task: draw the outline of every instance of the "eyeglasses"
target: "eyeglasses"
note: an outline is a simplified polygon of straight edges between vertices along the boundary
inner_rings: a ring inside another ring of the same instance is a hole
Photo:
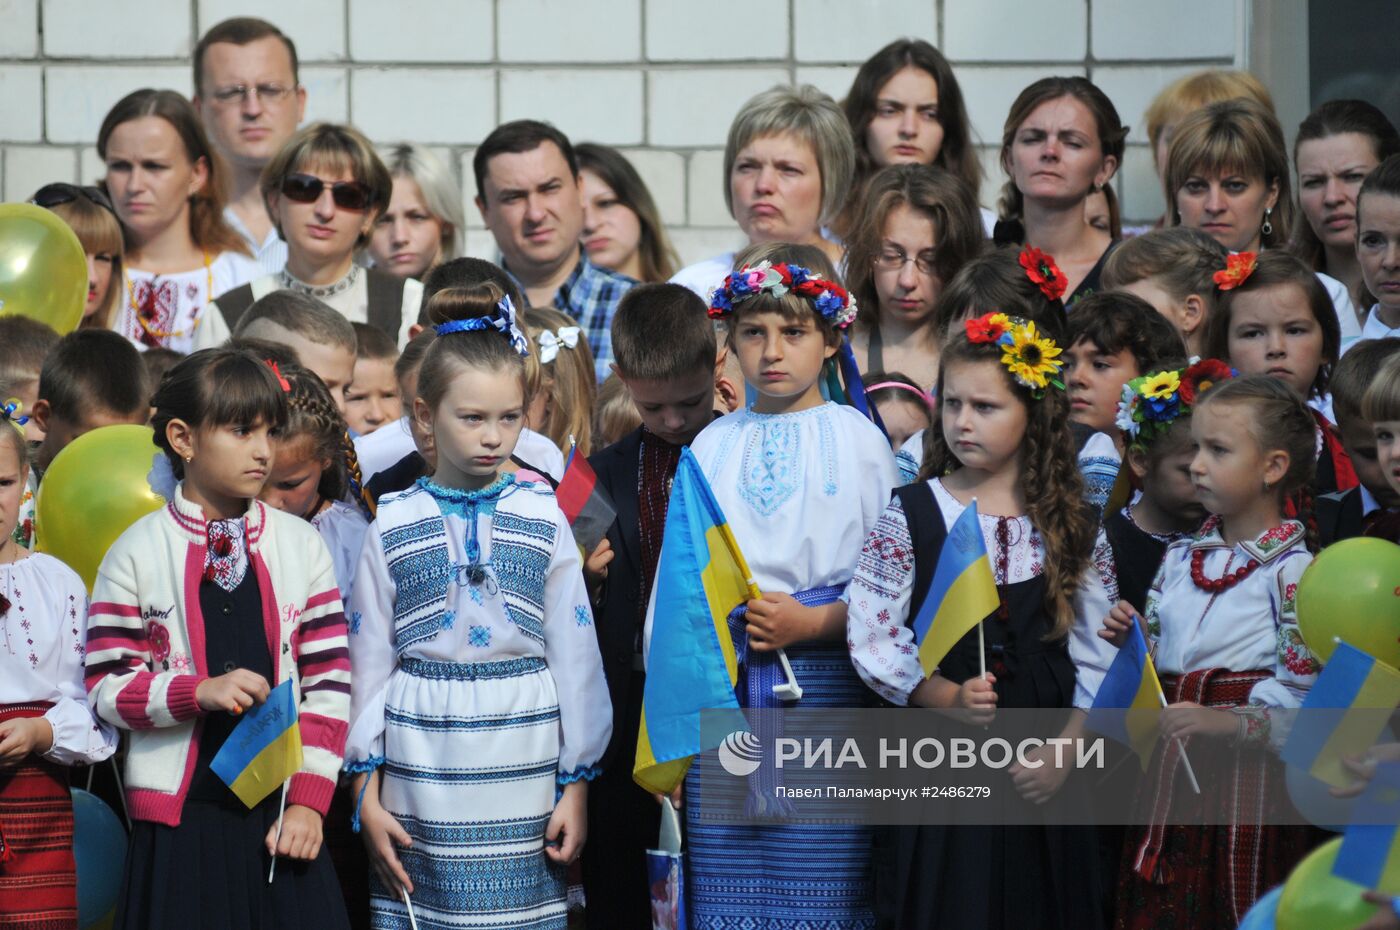
[[[304,204],[316,202],[328,185],[330,189],[335,205],[345,210],[360,211],[366,210],[370,204],[371,194],[367,185],[357,181],[339,181],[329,184],[314,175],[295,173],[284,178],[280,188],[281,193],[291,201]]]
[[[246,100],[251,93],[261,102],[267,104],[278,103],[284,100],[295,88],[291,86],[274,83],[251,85],[238,84],[217,88],[210,94],[217,103],[225,105]]]
[[[60,182],[46,185],[38,190],[31,199],[30,203],[48,209],[70,202],[82,197],[116,215],[113,205],[105,192],[96,186],[81,186]]]
[[[902,271],[905,265],[912,261],[919,273],[926,275],[932,275],[936,273],[935,261],[933,257],[925,254],[921,254],[911,257],[906,255],[902,250],[894,249],[885,249],[874,256],[873,263],[879,269],[889,271]]]

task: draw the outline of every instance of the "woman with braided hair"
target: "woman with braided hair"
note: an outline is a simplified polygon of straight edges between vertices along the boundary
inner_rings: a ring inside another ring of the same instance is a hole
[[[260,499],[268,505],[307,520],[317,529],[332,555],[336,578],[343,598],[349,599],[354,573],[354,568],[368,523],[359,509],[346,502],[352,483],[353,446],[348,439],[345,422],[324,383],[313,372],[291,361],[271,360],[271,364],[288,399],[288,424],[275,440],[275,457]]]

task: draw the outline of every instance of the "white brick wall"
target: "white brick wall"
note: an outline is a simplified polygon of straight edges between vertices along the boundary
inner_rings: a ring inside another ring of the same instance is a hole
[[[748,96],[777,82],[808,81],[840,98],[861,61],[895,36],[914,35],[934,41],[956,66],[989,175],[981,198],[990,207],[1003,180],[994,152],[1008,105],[1025,84],[1046,74],[1086,74],[1104,86],[1133,130],[1118,183],[1128,219],[1154,218],[1163,206],[1142,129],[1142,110],[1159,87],[1201,66],[1238,67],[1248,0],[1177,0],[1169,5],[1127,0],[796,0],[279,0],[0,0],[0,190],[6,200],[23,199],[48,180],[94,180],[101,170],[93,146],[100,121],[116,99],[141,86],[165,86],[190,93],[189,54],[202,31],[229,15],[258,15],[277,23],[297,44],[308,94],[307,119],[352,120],[382,145],[406,139],[433,145],[458,169],[467,206],[469,251],[489,257],[493,248],[473,204],[472,148],[500,121],[529,115],[553,121],[575,138],[622,146],[650,186],[684,260],[695,260],[737,244],[739,237],[723,203],[722,149],[731,117]]]

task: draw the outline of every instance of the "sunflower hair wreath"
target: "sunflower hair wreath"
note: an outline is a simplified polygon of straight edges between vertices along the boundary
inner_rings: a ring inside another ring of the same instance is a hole
[[[1235,377],[1239,374],[1225,362],[1215,359],[1203,359],[1183,369],[1161,371],[1140,376],[1124,384],[1114,424],[1125,434],[1129,448],[1143,451],[1157,438],[1166,433],[1177,419],[1189,415],[1201,396],[1215,384]]]
[[[993,312],[964,322],[969,343],[999,345],[1002,353],[1000,359],[1015,381],[1030,391],[1033,398],[1041,400],[1047,387],[1052,386],[1063,391],[1064,385],[1059,376],[1064,363],[1058,358],[1062,351],[1053,340],[1038,333],[1034,323],[1020,318]]]

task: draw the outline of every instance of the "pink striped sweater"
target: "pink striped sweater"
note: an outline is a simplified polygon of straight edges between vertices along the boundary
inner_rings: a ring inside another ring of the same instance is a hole
[[[196,763],[203,714],[194,697],[197,685],[211,675],[204,662],[205,636],[198,592],[206,557],[207,533],[202,509],[186,500],[178,487],[172,504],[134,523],[111,547],[101,565],[93,591],[87,630],[86,683],[90,702],[99,717],[131,732],[124,773],[131,816],[177,826]],[[292,677],[297,680],[304,764],[290,782],[288,801],[326,813],[342,762],[349,710],[350,678],[346,624],[331,558],[317,531],[310,524],[253,501],[246,514],[250,566],[260,585],[265,631],[275,670],[273,685]]]

